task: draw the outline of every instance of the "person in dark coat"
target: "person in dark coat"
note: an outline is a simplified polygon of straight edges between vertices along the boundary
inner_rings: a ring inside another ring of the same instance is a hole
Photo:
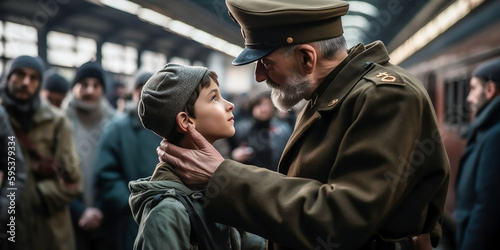
[[[500,175],[500,95],[500,58],[483,64],[475,70],[470,81],[470,90],[467,100],[476,115],[475,119],[467,129],[463,136],[468,142],[461,158],[456,183],[456,205],[454,213],[457,224],[457,249],[461,250],[472,249],[500,249],[500,244],[498,240],[500,236],[500,187],[499,179]]]
[[[257,85],[250,90],[247,106],[248,116],[237,120],[235,127],[236,132],[234,136],[229,139],[232,146],[232,159],[247,164],[255,165],[276,171],[283,150],[291,134],[293,129],[289,123],[277,117],[275,108],[271,99],[271,90],[263,85]]]
[[[134,106],[128,106],[124,113],[114,118],[107,126],[103,133],[99,143],[95,171],[95,182],[98,193],[96,202],[101,204],[104,217],[104,226],[109,233],[109,246],[113,249],[122,250],[133,249],[134,241],[138,231],[138,225],[133,219],[128,202],[129,193],[128,182],[151,175],[158,161],[155,151],[161,138],[141,125],[137,112],[137,104],[140,98],[140,94],[143,86],[153,74],[145,71],[137,76],[133,93]]]
[[[176,165],[176,171],[186,184],[199,186],[206,185],[208,204],[206,208],[208,216],[218,222],[260,235],[267,239],[269,249],[430,249],[437,246],[442,236],[441,225],[449,180],[449,163],[440,133],[434,109],[426,90],[418,79],[403,69],[390,63],[390,58],[383,43],[378,41],[366,45],[359,44],[347,50],[343,33],[341,16],[346,15],[349,4],[343,1],[329,0],[304,1],[300,0],[226,0],[231,15],[241,26],[246,47],[234,61],[234,66],[256,62],[255,79],[272,87],[272,101],[280,110],[288,110],[304,99],[308,101],[297,118],[297,123],[281,157],[277,172],[223,158],[194,130],[188,130],[187,135],[193,138],[199,150],[181,148],[163,139],[158,154],[163,161]]]

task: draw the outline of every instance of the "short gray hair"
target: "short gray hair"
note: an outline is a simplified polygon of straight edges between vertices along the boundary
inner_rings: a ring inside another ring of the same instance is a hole
[[[323,40],[314,42],[314,43],[318,48],[322,55],[323,56],[328,59],[334,59],[335,56],[338,52],[343,51],[347,51],[347,46],[346,41],[343,35],[340,36]],[[284,50],[285,55],[289,56],[293,54],[294,50],[300,45],[291,45],[293,46],[286,47],[285,52]]]

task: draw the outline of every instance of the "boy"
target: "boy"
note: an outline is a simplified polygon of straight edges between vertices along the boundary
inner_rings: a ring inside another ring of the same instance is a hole
[[[134,218],[139,225],[139,231],[133,249],[265,249],[264,240],[260,237],[218,224],[204,217],[201,209],[193,209],[200,206],[204,193],[202,189],[192,189],[184,184],[177,176],[170,165],[162,162],[158,164],[152,176],[130,182],[129,187],[131,194],[129,201]],[[192,126],[198,131],[211,143],[219,139],[230,137],[235,133],[233,111],[234,105],[221,97],[217,76],[214,71],[209,71],[203,67],[184,66],[176,64],[167,64],[164,68],[151,77],[143,87],[138,108],[138,113],[144,127],[167,139],[172,143],[183,147],[192,148],[197,147],[190,138],[183,136],[188,126]],[[202,219],[197,221],[193,218],[197,216]]]

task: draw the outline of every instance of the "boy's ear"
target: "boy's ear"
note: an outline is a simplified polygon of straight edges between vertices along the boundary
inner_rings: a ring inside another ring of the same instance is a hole
[[[187,131],[187,127],[189,123],[194,124],[194,121],[190,118],[186,112],[179,112],[176,117],[176,123],[178,127],[181,131],[178,132],[186,133]]]

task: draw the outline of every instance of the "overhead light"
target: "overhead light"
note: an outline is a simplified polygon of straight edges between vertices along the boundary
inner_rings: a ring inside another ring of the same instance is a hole
[[[167,28],[176,33],[186,37],[190,37],[191,35],[191,34],[195,28],[189,25],[177,20],[173,20],[168,24]]]
[[[150,23],[164,27],[167,27],[168,24],[172,19],[160,13],[147,8],[140,8],[138,11],[137,16],[141,19],[150,22]]]
[[[214,37],[210,34],[204,31],[197,29],[196,29],[191,33],[190,38],[196,41],[205,45],[209,45],[212,41]]]
[[[127,0],[98,0],[103,4],[116,9],[138,16],[140,19],[162,27],[172,32],[198,42],[228,55],[235,57],[237,57],[243,49],[242,47],[232,44],[224,40],[214,36],[202,30],[196,28],[178,20],[175,20],[167,16],[153,10],[146,8],[144,8],[140,5]]]
[[[478,6],[485,1],[483,0],[458,0],[442,12],[436,17],[419,30],[406,41],[392,52],[390,55],[391,63],[398,64],[402,62],[422,48],[437,37],[443,33]]]
[[[141,6],[137,4],[127,0],[100,0],[101,3],[111,7],[122,11],[127,12],[131,14],[136,15]]]

